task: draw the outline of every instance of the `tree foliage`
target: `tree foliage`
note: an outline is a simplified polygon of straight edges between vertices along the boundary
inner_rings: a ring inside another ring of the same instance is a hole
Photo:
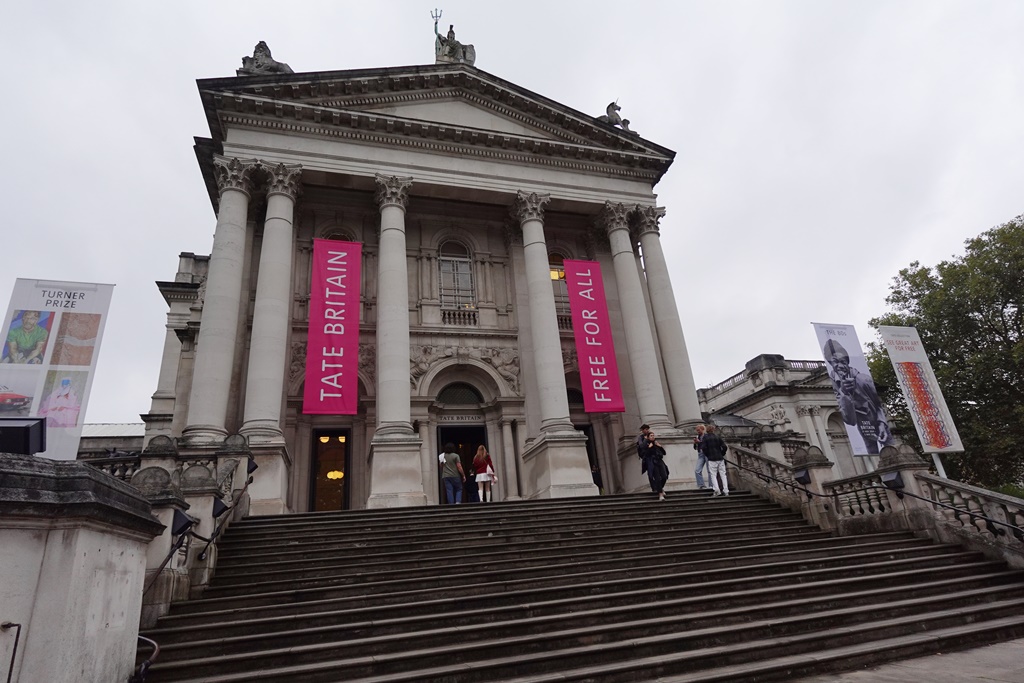
[[[918,331],[963,442],[966,453],[943,458],[950,477],[990,488],[1024,483],[1024,245],[1024,215],[966,241],[965,254],[931,268],[914,261],[894,278],[886,302],[893,310],[868,322],[874,328],[884,325],[913,326]],[[869,344],[868,363],[892,418],[894,431],[908,444],[920,445],[892,367],[882,344]]]

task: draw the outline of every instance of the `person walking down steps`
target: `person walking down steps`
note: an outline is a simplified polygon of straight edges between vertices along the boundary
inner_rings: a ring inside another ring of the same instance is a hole
[[[658,501],[665,500],[664,488],[669,476],[669,470],[664,461],[666,451],[656,439],[656,435],[652,432],[648,432],[646,436],[647,440],[641,455],[642,459],[642,473],[647,473],[652,491],[658,494]]]
[[[714,492],[713,496],[729,495],[729,491],[726,470],[725,455],[728,448],[719,435],[715,434],[715,425],[707,425],[705,434],[702,440],[703,452],[708,461],[709,475]],[[719,475],[721,479],[721,488],[719,484]]]
[[[480,502],[493,502],[492,493],[492,486],[497,480],[493,462],[484,445],[479,445],[473,461],[473,469],[476,473],[476,481],[479,492]]]

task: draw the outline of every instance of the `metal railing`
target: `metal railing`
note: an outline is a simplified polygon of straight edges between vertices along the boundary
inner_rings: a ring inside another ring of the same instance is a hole
[[[141,663],[133,675],[128,679],[128,683],[144,683],[148,672],[153,663],[156,662],[160,652],[160,645],[155,641],[139,634],[138,640],[142,641],[151,646],[152,651],[149,657]]]
[[[10,622],[5,622],[0,625],[0,630],[5,631],[9,630],[11,628],[16,628],[15,641],[11,656],[11,660],[7,679],[7,683],[11,683],[15,664],[22,626],[21,624]]]

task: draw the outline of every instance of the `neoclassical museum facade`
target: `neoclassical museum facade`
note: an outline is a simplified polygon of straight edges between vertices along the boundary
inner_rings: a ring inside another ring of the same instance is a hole
[[[250,450],[260,467],[249,491],[254,514],[438,503],[438,450],[452,441],[468,463],[479,444],[490,450],[499,474],[496,499],[573,496],[610,492],[640,491],[646,488],[632,444],[641,422],[650,423],[669,450],[670,489],[693,484],[689,429],[701,416],[660,232],[664,213],[652,191],[673,160],[674,153],[633,133],[617,116],[591,117],[461,62],[425,66],[305,73],[282,70],[198,81],[211,136],[196,139],[195,151],[217,220],[211,254],[182,253],[174,277],[157,283],[169,307],[161,372],[146,423],[143,464],[210,462],[221,452]],[[361,243],[357,415],[312,415],[303,412],[314,238]],[[566,293],[564,260],[596,260],[603,276],[626,412],[584,413],[581,374]]]

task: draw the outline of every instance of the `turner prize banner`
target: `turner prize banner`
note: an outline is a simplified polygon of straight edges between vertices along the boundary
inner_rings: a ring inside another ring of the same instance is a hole
[[[304,414],[352,415],[357,413],[358,403],[357,387],[361,265],[361,243],[319,239],[314,239],[303,409]]]
[[[925,453],[963,452],[963,446],[916,329],[912,327],[880,326],[878,330],[887,350]]]
[[[854,327],[850,325],[813,324],[823,355],[854,455],[862,456],[879,454],[881,447],[895,444],[881,401],[878,396]]]
[[[3,322],[3,348],[0,352],[0,417],[40,417],[46,419],[46,451],[37,455],[57,460],[72,460],[77,458],[79,442],[106,318],[114,285],[24,279],[18,278],[15,284],[7,314]]]
[[[624,412],[625,408],[621,388],[600,265],[594,261],[565,260],[564,265],[585,408],[586,413],[605,412]]]

